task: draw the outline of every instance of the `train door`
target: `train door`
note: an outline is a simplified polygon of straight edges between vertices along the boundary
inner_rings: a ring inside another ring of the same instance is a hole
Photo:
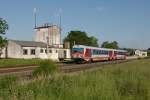
[[[87,49],[89,48],[85,49],[85,56],[83,57],[87,58],[91,58],[91,49]]]
[[[68,57],[67,56],[67,53],[65,49],[64,51],[64,58]]]
[[[114,51],[114,57],[113,58],[114,60],[117,59],[117,51]]]
[[[109,51],[109,59],[112,60],[113,58],[113,51],[111,51],[113,50]]]

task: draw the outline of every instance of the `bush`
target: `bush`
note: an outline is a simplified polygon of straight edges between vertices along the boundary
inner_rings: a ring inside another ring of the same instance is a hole
[[[17,83],[17,79],[16,76],[5,76],[1,78],[0,79],[0,89],[3,89],[8,88],[6,89],[10,88]]]
[[[46,60],[42,61],[39,65],[39,67],[36,67],[38,68],[34,70],[33,75],[33,76],[37,77],[38,76],[48,76],[50,73],[52,75],[53,74],[57,71],[58,71],[57,65],[52,61],[50,60]]]
[[[150,57],[150,51],[148,51],[147,54],[148,57]]]

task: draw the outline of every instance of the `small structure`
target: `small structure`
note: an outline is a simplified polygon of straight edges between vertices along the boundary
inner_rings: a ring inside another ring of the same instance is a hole
[[[141,57],[147,57],[147,51],[143,50],[136,50],[135,53],[136,56]]]

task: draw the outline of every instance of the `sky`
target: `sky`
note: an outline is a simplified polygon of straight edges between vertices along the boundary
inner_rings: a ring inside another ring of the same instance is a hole
[[[25,40],[34,40],[35,33],[33,29],[34,27],[34,22],[33,9],[36,8],[37,10],[37,25],[39,26],[45,23],[50,23],[59,24],[59,14],[62,18],[62,39],[67,35],[69,31],[74,30],[78,30],[85,31],[90,36],[94,36],[99,39],[99,44],[105,41],[117,41],[120,47],[130,48],[145,49],[149,48],[150,46],[150,0],[0,0],[0,17],[4,19],[8,22],[9,26],[9,30],[7,32],[6,36],[8,39]]]

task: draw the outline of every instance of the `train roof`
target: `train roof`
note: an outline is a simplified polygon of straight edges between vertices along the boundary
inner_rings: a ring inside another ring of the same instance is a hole
[[[99,47],[95,47],[82,45],[74,45],[73,48],[90,48],[95,49],[108,50],[113,50],[117,51],[126,52],[125,50],[113,49],[103,48]]]

